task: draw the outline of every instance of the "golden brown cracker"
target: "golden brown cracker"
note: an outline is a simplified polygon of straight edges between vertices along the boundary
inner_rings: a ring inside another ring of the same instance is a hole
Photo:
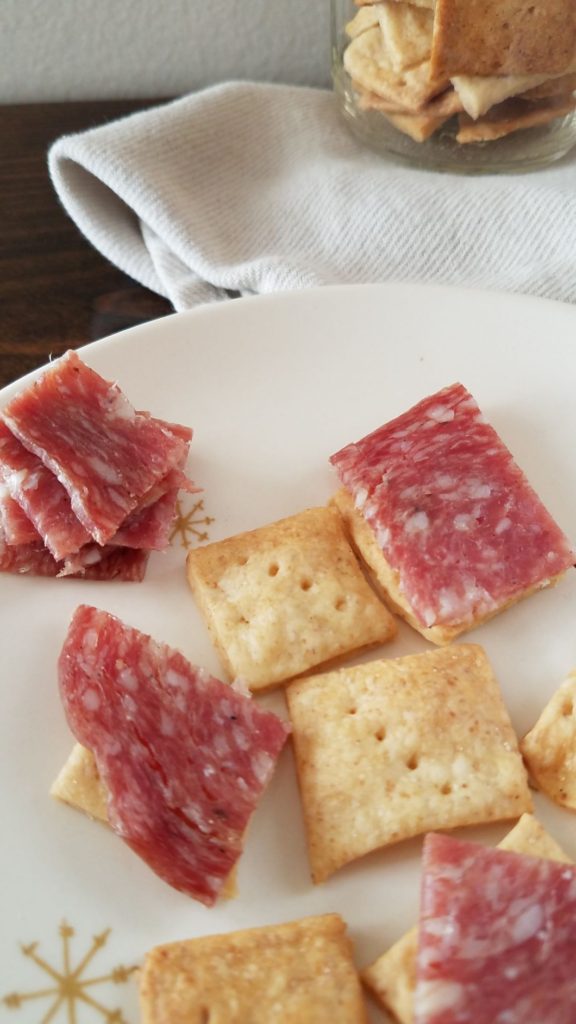
[[[435,116],[423,111],[415,114],[399,113],[388,112],[383,114],[395,128],[410,137],[416,142],[420,143],[425,141],[433,135],[439,128],[449,120],[449,115]]]
[[[231,677],[240,677],[253,690],[267,688],[355,650],[391,640],[397,630],[394,619],[364,578],[346,537],[338,514],[333,509],[313,508],[261,528],[192,550],[187,561],[188,579],[225,668]]]
[[[413,1003],[416,980],[416,960],[418,941],[418,927],[414,926],[372,964],[362,972],[362,979],[384,1009],[392,1013],[401,1024],[413,1024]],[[571,864],[571,859],[548,833],[533,815],[525,814],[497,846],[502,849]]]
[[[449,84],[446,78],[441,79],[431,78],[429,61],[425,61],[400,73],[395,71],[383,44],[382,33],[378,27],[366,31],[350,42],[343,54],[343,64],[354,84],[412,112],[418,112],[431,98],[444,90]]]
[[[556,803],[576,810],[576,670],[574,670],[560,686],[545,707],[534,726],[522,739],[520,747],[531,778],[536,787]]]
[[[50,790],[52,796],[80,810],[89,816],[104,822],[108,822],[107,807],[107,791],[100,778],[94,757],[91,751],[76,743]]]
[[[354,17],[347,22],[345,26],[345,33],[351,39],[355,38],[368,29],[379,26],[379,18],[378,5],[364,6],[356,13]]]
[[[452,90],[450,90],[426,104],[419,113],[412,114],[396,110],[386,110],[384,106],[379,106],[377,100],[369,106],[365,105],[360,109],[379,109],[393,126],[419,143],[427,140],[456,113],[462,111],[462,105],[457,94]],[[364,100],[364,104],[371,102]]]
[[[516,99],[509,100],[491,109],[486,115],[474,121],[465,114],[460,115],[458,132],[455,139],[461,144],[491,141],[504,137],[516,131],[547,124],[553,120],[571,113],[576,107],[576,99],[571,94],[567,97],[556,97],[531,103]]]
[[[563,73],[573,59],[576,52],[576,6],[572,0],[436,0],[431,63],[433,74],[437,76],[472,75],[476,76],[546,74]]]
[[[399,74],[430,59],[432,37],[433,13],[425,8],[420,8],[394,0],[386,0],[378,5],[378,15],[384,49],[394,71]]]
[[[476,645],[460,645],[392,660],[381,660],[299,680],[288,686],[287,695],[313,880],[320,883],[344,865],[376,849],[428,831],[517,817],[533,807],[526,774],[504,702],[484,651]]]
[[[464,109],[470,116],[475,119],[481,116],[491,108],[511,98],[527,92],[531,93],[564,78],[570,82],[572,74],[576,73],[576,60],[572,60],[566,74],[551,76],[547,74],[539,75],[529,75],[489,76],[485,77],[477,76],[453,76],[452,83],[462,101]],[[569,87],[560,91],[562,92],[570,91]]]
[[[519,97],[525,100],[537,100],[560,96],[568,96],[576,91],[576,73],[572,73],[549,79],[540,85],[531,88],[522,93]]]
[[[351,946],[344,923],[337,913],[287,923],[178,942],[152,949],[146,956],[140,979],[141,1024],[242,1024],[317,1024],[322,1020],[333,1024],[366,1024],[366,1016],[359,979],[353,963]]]
[[[428,102],[419,113],[421,114],[441,118],[450,117],[457,113],[463,112],[463,105],[457,93],[452,89],[448,89]],[[364,110],[374,109],[386,113],[394,113],[405,114],[408,112],[404,108],[396,104],[389,103],[380,97],[357,87],[357,100],[359,109]]]

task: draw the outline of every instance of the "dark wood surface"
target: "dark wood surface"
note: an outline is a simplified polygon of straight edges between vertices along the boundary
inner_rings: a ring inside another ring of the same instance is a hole
[[[155,100],[37,104],[0,107],[0,388],[47,361],[50,357],[141,322],[161,317],[174,310],[166,300],[147,290],[116,269],[90,245],[60,206],[47,172],[47,151],[52,141],[63,134],[86,129],[154,104]]]

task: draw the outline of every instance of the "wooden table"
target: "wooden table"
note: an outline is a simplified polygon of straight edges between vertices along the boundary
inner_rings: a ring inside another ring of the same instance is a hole
[[[173,311],[169,302],[137,284],[110,264],[84,238],[59,204],[48,174],[46,156],[49,145],[59,136],[97,125],[159,102],[151,101],[116,101],[0,106],[0,136],[2,140],[0,162],[0,388],[66,350]]]

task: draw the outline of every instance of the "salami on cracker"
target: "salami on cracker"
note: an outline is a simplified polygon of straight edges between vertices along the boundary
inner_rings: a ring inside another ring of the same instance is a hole
[[[485,419],[474,398],[462,384],[454,384],[432,395],[356,443],[349,444],[330,458],[344,488],[335,498],[357,548],[392,605],[411,625],[433,642],[445,643],[538,589],[555,583],[574,562],[573,549],[494,429]]]
[[[271,776],[289,729],[275,714],[260,709],[255,703],[188,662],[183,655],[100,610],[83,605],[75,612],[59,660],[60,691],[69,724],[78,742],[93,753],[100,779],[108,794],[107,817],[113,829],[167,883],[208,905],[214,904],[242,852],[244,831]]]

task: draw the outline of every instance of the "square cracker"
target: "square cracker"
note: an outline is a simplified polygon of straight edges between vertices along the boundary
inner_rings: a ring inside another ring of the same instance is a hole
[[[288,923],[189,940],[158,947],[147,954],[140,979],[142,1024],[217,1024],[315,1024],[323,1020],[333,1024],[367,1024],[359,978],[353,964],[351,946],[344,923],[335,913]]]
[[[433,74],[437,76],[472,75],[476,76],[542,74],[563,73],[574,57],[576,50],[576,6],[573,0],[482,0],[481,4],[469,0],[436,0],[431,63]]]
[[[521,98],[527,100],[537,100],[559,96],[566,96],[576,91],[576,73],[572,72],[568,74],[549,79],[540,85],[530,88],[521,94]]]
[[[76,743],[50,790],[52,796],[80,810],[89,816],[103,822],[108,822],[107,809],[107,791],[100,778],[94,757],[91,751],[80,744]]]
[[[303,673],[320,664],[367,646],[382,643],[396,635],[395,621],[367,583],[346,538],[338,516],[333,509],[313,508],[259,529],[190,551],[187,563],[188,579],[223,663],[230,676],[240,677],[253,691],[266,688]]]
[[[453,76],[452,83],[462,102],[465,111],[474,119],[480,117],[490,109],[505,100],[524,93],[534,91],[562,80],[566,82],[565,87],[553,92],[546,91],[542,96],[572,91],[571,75],[576,73],[576,60],[572,60],[566,74],[551,76],[547,75],[495,76]]]
[[[462,105],[459,98],[454,90],[448,90],[424,106],[419,113],[408,113],[389,104],[373,94],[363,92],[359,94],[358,103],[359,109],[366,110],[379,110],[398,130],[403,132],[417,142],[422,142],[426,140],[455,114],[462,111]]]
[[[444,124],[449,120],[449,115],[435,116],[422,110],[422,112],[413,114],[393,112],[383,112],[385,117],[389,120],[391,124],[401,132],[407,135],[416,142],[424,142],[429,138]]]
[[[463,105],[458,95],[453,89],[449,89],[428,102],[415,117],[426,116],[445,119],[463,111]],[[377,110],[385,113],[404,114],[408,116],[407,111],[400,106],[389,103],[378,96],[356,87],[358,107],[362,110]]]
[[[576,669],[560,686],[545,707],[533,728],[521,740],[520,747],[531,778],[536,787],[556,803],[576,810]]]
[[[384,1008],[393,1014],[400,1024],[413,1024],[413,1004],[416,981],[416,958],[418,943],[418,927],[414,926],[362,973],[362,979]],[[525,814],[497,846],[502,849],[571,864],[571,859],[548,833],[533,815]]]
[[[432,40],[433,16],[432,11],[395,0],[386,0],[378,5],[378,14],[384,49],[394,71],[400,73],[430,59]]]
[[[461,144],[490,141],[502,138],[516,131],[544,125],[573,111],[576,107],[576,100],[572,94],[566,97],[558,96],[532,102],[512,99],[493,108],[485,115],[477,120],[472,120],[465,114],[460,115],[458,132],[455,139]]]
[[[478,645],[460,645],[392,660],[381,660],[299,680],[288,686],[287,693],[313,880],[320,883],[344,865],[376,849],[426,832],[517,817],[532,807],[527,778],[510,720],[486,655]]]
[[[384,45],[382,33],[379,27],[367,30],[351,41],[344,51],[343,64],[352,81],[356,85],[412,112],[417,112],[434,96],[445,89],[449,83],[447,78],[438,79],[430,76],[430,62],[426,60],[399,73],[395,70]]]
[[[355,38],[362,33],[371,28],[377,27],[379,23],[379,14],[378,9],[379,5],[364,6],[345,24],[345,34],[351,39]]]

